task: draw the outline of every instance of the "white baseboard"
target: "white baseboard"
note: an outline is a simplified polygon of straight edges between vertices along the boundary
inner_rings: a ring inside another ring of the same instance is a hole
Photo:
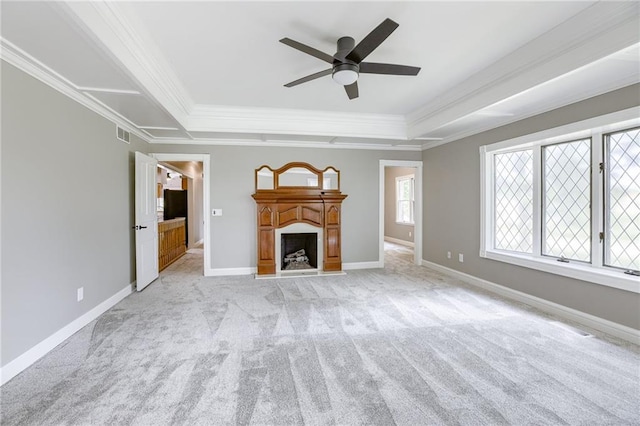
[[[239,268],[212,268],[205,270],[205,276],[225,276],[244,275],[248,275],[255,274],[258,268],[255,267],[243,267]]]
[[[514,300],[521,302],[539,309],[545,312],[576,322],[635,344],[640,344],[640,330],[623,325],[571,308],[500,285],[441,265],[424,260],[422,260],[422,265],[460,279],[470,284],[484,289],[508,298]]]
[[[415,246],[414,242],[407,241],[391,237],[385,236],[384,237],[384,241],[385,241],[405,246],[409,247],[413,247]]]
[[[345,270],[369,269],[382,268],[383,266],[382,262],[378,261],[371,261],[367,262],[358,262],[342,263],[342,269]]]
[[[205,271],[205,276],[223,276],[248,275],[254,274],[258,271],[256,267],[242,267],[240,268],[212,268]],[[369,262],[362,262],[342,263],[342,270],[347,270],[366,269],[383,268],[381,262],[377,261],[371,261]]]
[[[70,337],[75,333],[132,293],[133,286],[130,284],[117,293],[95,307],[36,345],[0,369],[0,385],[3,385],[49,352]]]

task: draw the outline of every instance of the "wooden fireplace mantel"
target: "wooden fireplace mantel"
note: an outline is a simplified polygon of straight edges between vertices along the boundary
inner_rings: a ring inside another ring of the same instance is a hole
[[[342,271],[341,242],[341,203],[347,196],[339,191],[339,171],[332,167],[320,170],[306,163],[297,162],[288,164],[276,170],[264,165],[256,170],[256,192],[252,195],[257,205],[257,275],[276,275],[276,253],[275,246],[276,230],[297,223],[304,223],[323,229],[323,259],[322,270],[327,271]],[[281,176],[292,169],[302,174],[306,169],[312,179],[316,179],[314,186],[289,186],[279,185],[286,180]],[[273,182],[272,189],[259,189],[258,173],[273,173]],[[332,176],[330,186],[338,189],[323,189],[323,180],[330,172]]]

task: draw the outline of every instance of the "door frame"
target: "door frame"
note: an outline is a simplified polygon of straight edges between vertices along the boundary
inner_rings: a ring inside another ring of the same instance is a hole
[[[414,186],[414,262],[417,266],[422,264],[422,228],[423,224],[422,215],[423,208],[422,199],[422,187],[423,165],[423,161],[389,160],[380,160],[379,169],[379,263],[380,267],[384,267],[384,228],[385,216],[384,212],[385,208],[385,167],[407,167],[416,168]]]
[[[150,156],[162,162],[175,161],[197,161],[203,163],[203,206],[204,234],[203,238],[204,242],[204,265],[203,272],[204,276],[210,275],[212,261],[211,258],[211,248],[210,221],[211,217],[210,213],[210,154],[195,154],[173,153],[151,153]]]

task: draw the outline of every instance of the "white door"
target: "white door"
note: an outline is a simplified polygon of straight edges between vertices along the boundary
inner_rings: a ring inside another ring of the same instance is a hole
[[[157,160],[136,151],[135,156],[135,209],[136,261],[136,286],[139,292],[158,277],[158,243],[156,185]]]

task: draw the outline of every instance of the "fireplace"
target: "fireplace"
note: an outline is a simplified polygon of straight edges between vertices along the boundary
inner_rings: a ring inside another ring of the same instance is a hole
[[[257,234],[257,276],[267,277],[277,277],[282,275],[295,276],[292,272],[303,274],[312,273],[320,275],[342,272],[341,231],[341,202],[348,196],[340,192],[340,172],[330,165],[322,171],[306,163],[297,162],[288,164],[278,169],[273,169],[265,165],[255,170],[256,191],[252,196],[256,202]],[[288,269],[286,264],[308,262],[308,266],[297,264]],[[294,237],[289,234],[303,234]]]
[[[292,233],[290,234],[281,234],[281,270],[301,270],[318,269],[317,258],[317,233]]]

